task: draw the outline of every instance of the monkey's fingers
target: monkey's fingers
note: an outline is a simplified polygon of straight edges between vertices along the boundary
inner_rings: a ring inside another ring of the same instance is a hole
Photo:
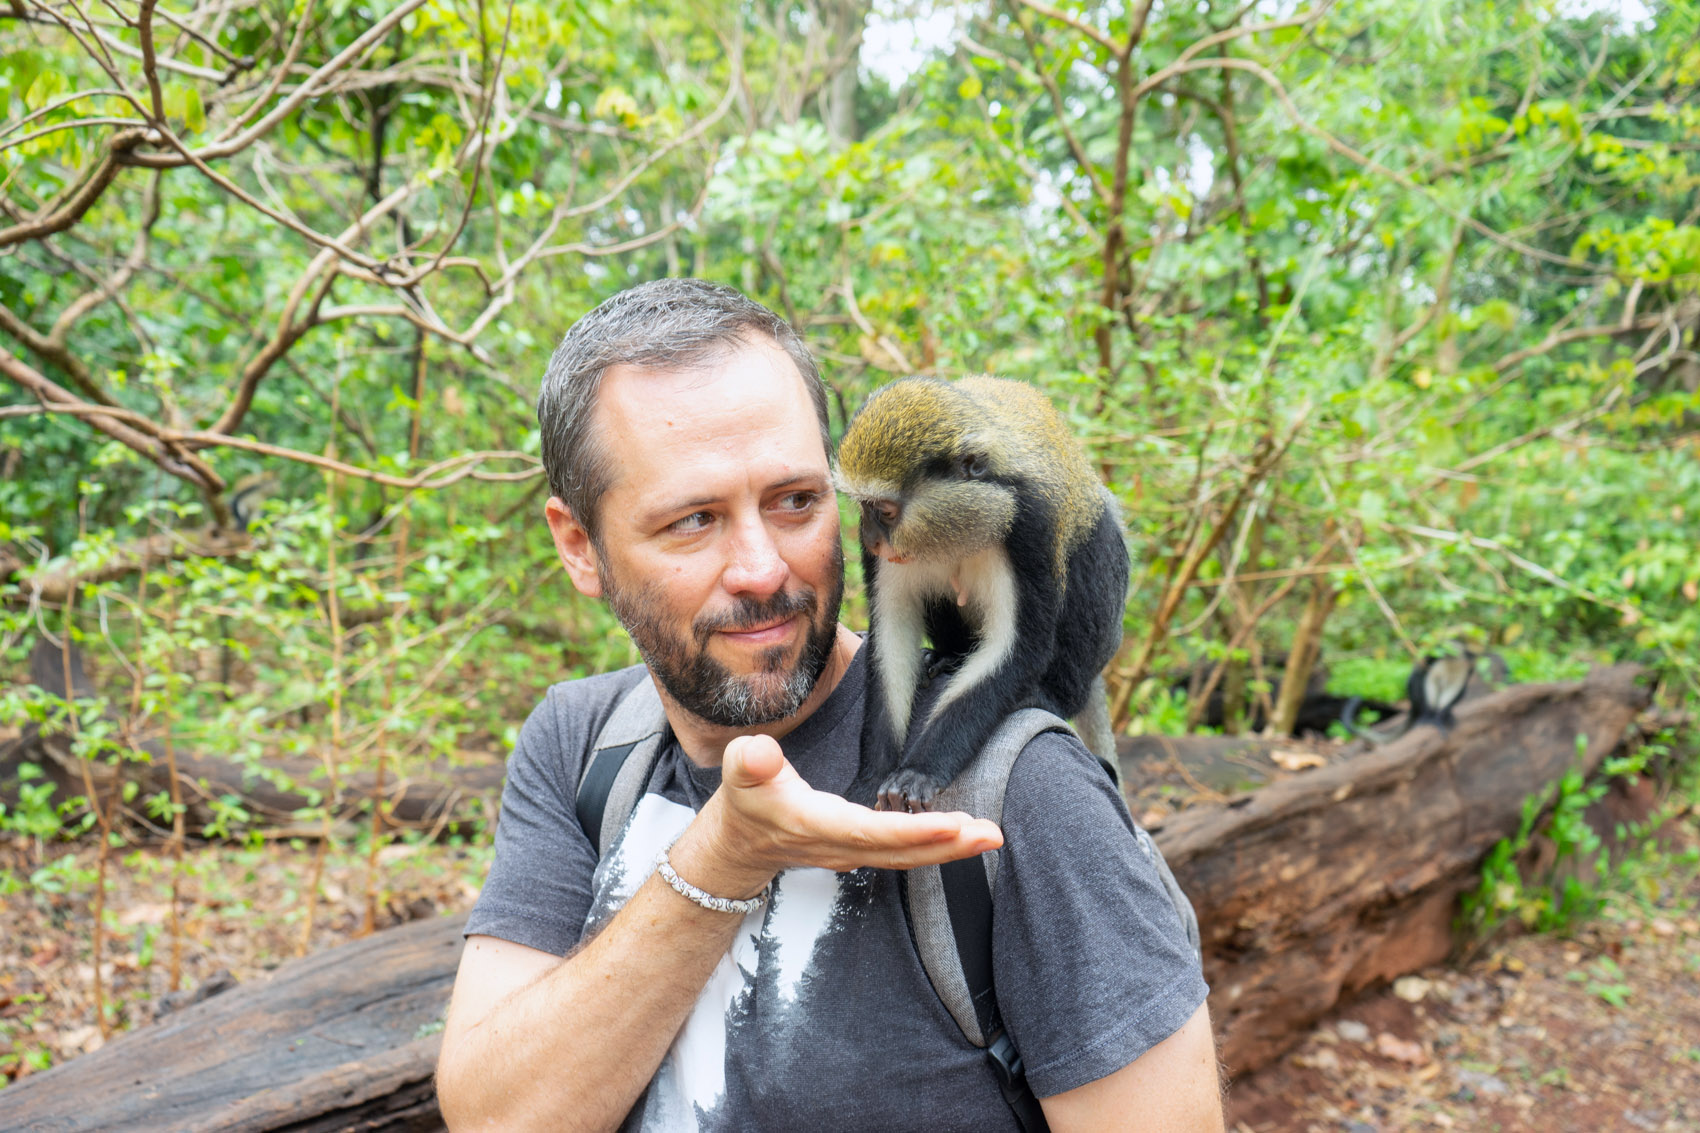
[[[911,813],[920,813],[932,810],[932,802],[943,786],[937,779],[923,772],[905,768],[894,773],[880,787],[876,809],[881,810]]]

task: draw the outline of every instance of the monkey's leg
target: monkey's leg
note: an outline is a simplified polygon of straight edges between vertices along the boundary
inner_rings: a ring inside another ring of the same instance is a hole
[[[1075,716],[1075,725],[1085,745],[1109,769],[1117,785],[1122,785],[1105,681],[1101,675],[1092,684],[1085,707]]]

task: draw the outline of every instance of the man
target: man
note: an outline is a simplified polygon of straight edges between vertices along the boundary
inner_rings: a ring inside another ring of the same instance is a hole
[[[857,637],[837,623],[843,554],[830,470],[825,396],[811,358],[788,324],[726,287],[669,279],[621,293],[575,324],[551,361],[539,405],[551,535],[575,588],[610,602],[648,666],[555,686],[526,723],[509,766],[492,872],[469,922],[438,1069],[440,1106],[451,1128],[558,1129],[1016,1129],[986,1055],[967,1043],[933,991],[913,947],[895,871],[999,850],[1003,854],[994,906],[993,955],[999,1006],[1053,1130],[1220,1130],[1217,1072],[1198,962],[1107,778],[1073,737],[1041,735],[1016,760],[1000,828],[965,815],[876,813],[841,797],[856,773],[864,670]],[[626,692],[653,678],[672,734],[617,845],[601,860],[574,813],[586,753]],[[748,903],[767,894],[765,907],[723,912],[703,895]]]

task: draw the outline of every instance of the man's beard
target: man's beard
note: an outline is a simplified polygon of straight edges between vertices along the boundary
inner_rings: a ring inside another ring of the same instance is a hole
[[[663,689],[683,708],[711,724],[739,729],[778,721],[795,713],[812,693],[830,657],[836,639],[837,617],[842,597],[842,551],[835,553],[831,588],[823,608],[817,590],[780,591],[763,601],[744,597],[728,612],[700,617],[691,625],[691,642],[679,639],[659,614],[664,607],[660,585],[648,585],[634,593],[622,589],[599,561],[599,576],[606,599]],[[737,677],[708,653],[708,644],[716,632],[741,630],[800,615],[805,617],[808,629],[800,655],[787,672],[786,658],[790,645],[773,646],[758,658],[756,673]]]

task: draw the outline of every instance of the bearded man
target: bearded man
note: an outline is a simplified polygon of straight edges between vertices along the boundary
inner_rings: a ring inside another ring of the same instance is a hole
[[[608,601],[646,665],[554,686],[524,726],[509,765],[491,874],[470,918],[437,1073],[442,1114],[453,1129],[830,1130],[1015,1130],[1021,1127],[984,1052],[967,1042],[928,981],[907,923],[897,871],[994,852],[1001,854],[990,942],[998,1006],[1052,1130],[1221,1130],[1218,1076],[1198,959],[1110,780],[1074,737],[1046,733],[1024,748],[1010,776],[1001,827],[963,814],[874,812],[842,797],[857,773],[865,670],[858,636],[838,623],[844,559],[830,467],[827,398],[812,358],[788,323],[729,288],[694,280],[661,280],[617,295],[574,324],[548,365],[538,409],[551,496],[544,512],[562,564],[579,592]],[[629,693],[652,681],[668,726],[628,821],[599,847],[575,809],[587,757]]]

